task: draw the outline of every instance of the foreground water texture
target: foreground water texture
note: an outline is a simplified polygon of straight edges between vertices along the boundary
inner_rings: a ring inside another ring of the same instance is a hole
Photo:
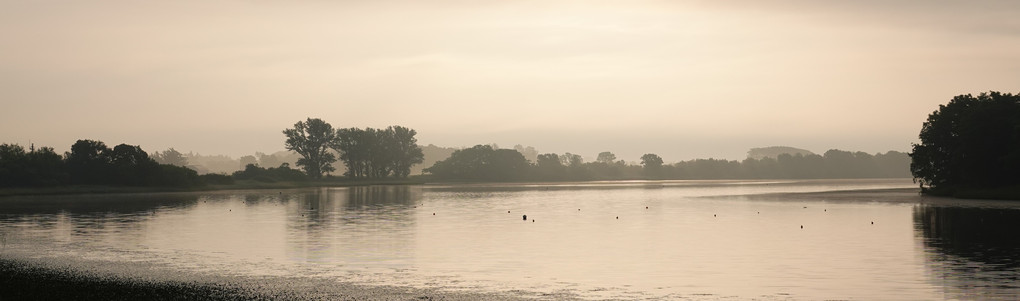
[[[597,182],[593,183],[393,186],[182,193],[12,197],[0,198],[0,259],[29,268],[42,268],[85,276],[162,283],[194,283],[218,285],[272,297],[321,298],[472,299],[762,299],[766,300],[805,299],[1017,299],[1020,295],[1020,233],[1020,203],[932,198],[919,195],[909,179],[882,180]]]

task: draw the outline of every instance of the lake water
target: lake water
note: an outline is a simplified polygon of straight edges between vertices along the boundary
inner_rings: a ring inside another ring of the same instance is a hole
[[[546,184],[385,186],[180,193],[12,197],[0,198],[0,257],[142,263],[154,270],[224,275],[310,277],[371,285],[390,285],[540,296],[550,294],[587,299],[903,299],[1019,299],[1020,286],[1020,203],[942,199],[919,196],[910,179],[879,180],[598,182]]]

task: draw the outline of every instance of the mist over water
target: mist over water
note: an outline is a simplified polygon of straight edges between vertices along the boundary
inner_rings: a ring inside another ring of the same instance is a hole
[[[990,229],[1014,229],[1018,205],[1000,202],[960,203],[918,196],[909,179],[890,180],[762,181],[643,181],[524,184],[419,186],[377,186],[315,189],[83,196],[8,197],[0,199],[0,229],[5,237],[2,257],[43,259],[53,261],[136,262],[152,268],[131,273],[184,272],[222,275],[324,278],[356,283],[512,293],[555,293],[589,299],[695,298],[714,299],[725,297],[775,299],[1015,299],[1020,292],[1013,283],[1020,274],[1020,253],[1009,233]]]

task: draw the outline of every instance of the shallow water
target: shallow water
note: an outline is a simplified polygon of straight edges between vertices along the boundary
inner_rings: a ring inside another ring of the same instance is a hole
[[[392,285],[533,295],[574,296],[587,299],[715,299],[733,297],[740,299],[1018,299],[1020,271],[1020,233],[1006,230],[1020,227],[1020,204],[990,201],[960,201],[921,197],[912,189],[876,190],[915,187],[909,179],[881,180],[596,182],[547,184],[392,186],[187,193],[17,197],[0,198],[0,256],[65,260],[135,262],[163,270],[232,275],[311,277],[374,285]]]

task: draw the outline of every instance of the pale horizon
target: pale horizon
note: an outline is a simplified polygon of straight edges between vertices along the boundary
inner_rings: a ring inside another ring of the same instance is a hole
[[[257,1],[101,2],[7,2],[0,2],[0,70],[0,142],[52,147],[63,153],[79,138],[138,145],[151,153],[169,148],[208,155],[238,156],[285,150],[282,130],[307,117],[320,118],[337,127],[384,127],[397,124],[417,130],[419,144],[458,147],[495,143],[502,147],[531,146],[543,153],[574,153],[590,158],[605,150],[631,162],[644,153],[656,153],[669,162],[702,158],[741,160],[752,147],[789,146],[822,153],[829,149],[869,152],[909,151],[927,115],[957,95],[996,91],[1016,93],[1020,85],[1020,3],[1009,1],[909,1],[905,2],[747,1],[716,3],[709,1],[641,1],[617,3],[570,1],[461,2],[372,1],[362,2],[295,1],[280,3]]]

